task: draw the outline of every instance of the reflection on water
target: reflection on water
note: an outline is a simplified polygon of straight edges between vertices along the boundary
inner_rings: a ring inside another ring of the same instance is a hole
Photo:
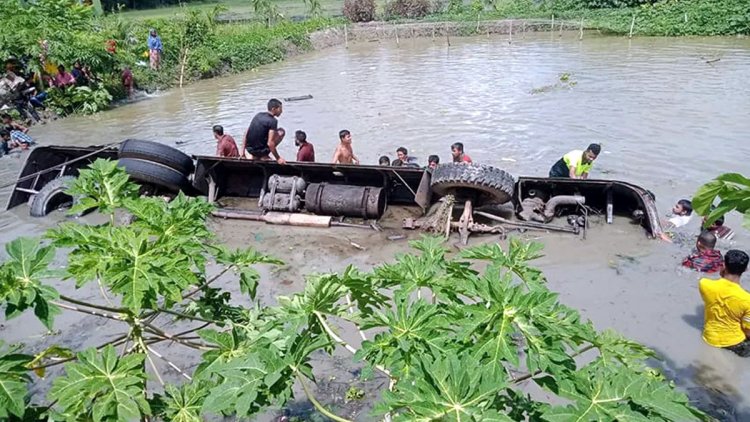
[[[580,43],[575,35],[529,35],[510,44],[502,37],[454,39],[451,46],[425,39],[353,45],[310,54],[249,73],[199,83],[91,117],[70,118],[31,130],[41,144],[100,144],[131,137],[157,140],[174,145],[176,141],[199,141],[183,146],[191,154],[211,154],[215,148],[210,126],[220,123],[239,141],[254,113],[263,109],[268,98],[313,94],[312,100],[287,103],[279,124],[288,130],[305,129],[321,160],[332,157],[340,128],[352,130],[356,154],[365,162],[375,163],[380,155],[394,156],[396,147],[404,146],[424,164],[431,153],[449,160],[449,144],[460,140],[474,160],[499,166],[517,175],[543,175],[562,154],[597,140],[605,147],[591,176],[628,180],[655,191],[660,209],[667,210],[675,200],[691,196],[697,186],[724,171],[748,172],[744,158],[749,156],[750,110],[750,39],[626,39],[588,36]],[[645,240],[626,227],[606,231],[610,237],[596,239],[594,232],[588,241],[548,241],[547,256],[541,263],[564,301],[580,309],[601,328],[612,327],[656,349],[667,358],[665,365],[685,387],[719,385],[735,404],[746,405],[748,396],[748,362],[704,345],[700,338],[700,301],[695,273],[674,269],[686,249]],[[56,220],[31,220],[24,207],[0,215],[3,242],[22,234],[39,234]],[[21,159],[2,158],[2,180],[13,180],[20,167]],[[563,72],[571,73],[575,86],[570,89],[541,89],[556,83]],[[296,151],[289,139],[281,145],[282,156],[292,157]],[[747,249],[747,234],[739,229],[736,244]],[[636,257],[632,262],[612,270],[620,256]],[[739,226],[738,217],[730,216],[728,225]],[[699,224],[695,221],[685,232],[692,234]],[[706,64],[707,57],[721,60]]]

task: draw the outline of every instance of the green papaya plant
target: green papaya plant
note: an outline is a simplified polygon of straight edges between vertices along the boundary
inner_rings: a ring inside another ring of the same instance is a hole
[[[750,179],[738,173],[727,173],[719,176],[713,180],[701,186],[694,196],[692,202],[693,208],[699,215],[707,217],[704,226],[708,227],[719,218],[729,212],[734,210],[744,215],[743,222],[743,226],[750,229]],[[717,198],[719,202],[716,205]]]

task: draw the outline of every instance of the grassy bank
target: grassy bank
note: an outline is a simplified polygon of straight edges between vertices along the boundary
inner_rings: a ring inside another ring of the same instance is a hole
[[[4,12],[0,18],[0,56],[22,58],[26,63],[26,72],[43,72],[41,57],[50,68],[60,63],[70,68],[77,59],[89,66],[102,82],[87,90],[50,91],[50,105],[60,114],[97,112],[125,95],[119,75],[126,66],[132,69],[137,87],[148,91],[186,84],[193,80],[251,69],[312,48],[309,37],[312,32],[344,23],[343,19],[330,17],[341,13],[343,2],[339,0],[282,0],[273,4],[268,0],[211,2],[185,7],[116,13],[101,17],[94,16],[92,9],[71,0],[39,0],[33,8],[15,0],[0,0]],[[372,7],[375,18],[396,23],[403,21],[449,21],[465,23],[496,19],[550,19],[584,22],[585,27],[616,34],[628,34],[632,30],[633,35],[679,36],[684,35],[733,35],[750,33],[750,0],[667,0],[635,7],[598,7],[637,3],[648,0],[474,0],[469,3],[464,0],[392,0],[387,4],[370,0],[352,0]],[[148,68],[146,40],[149,28],[157,28],[162,38],[164,49],[162,67],[157,72]],[[471,35],[473,31],[467,29],[458,35]],[[328,17],[307,18],[312,15]]]
[[[505,1],[499,0],[489,7],[482,3],[475,2],[471,4],[446,5],[442,12],[426,17],[426,19],[446,21],[505,19],[511,18],[526,19],[547,19],[566,20],[579,22],[583,19],[585,27],[599,29],[606,33],[621,35],[630,33],[632,24],[633,35],[650,36],[685,36],[750,35],[750,0],[666,0],[634,7],[591,8],[585,6],[595,0],[550,0],[543,2],[531,0],[519,0]]]

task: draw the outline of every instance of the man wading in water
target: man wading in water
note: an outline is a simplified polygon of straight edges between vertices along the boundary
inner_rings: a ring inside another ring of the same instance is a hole
[[[242,154],[247,158],[254,160],[269,160],[272,153],[278,164],[285,164],[286,162],[280,155],[277,150],[278,144],[283,138],[277,134],[278,123],[277,119],[282,113],[282,103],[277,99],[270,99],[267,105],[267,112],[261,112],[255,115],[250,124],[244,137],[242,148]]]
[[[566,154],[552,166],[549,172],[549,177],[559,177],[575,179],[587,179],[594,161],[600,153],[602,147],[598,144],[590,144],[585,151],[578,150],[574,150]]]
[[[740,282],[742,274],[747,270],[749,258],[745,252],[738,250],[729,250],[724,256],[724,268],[720,271],[721,278],[717,280],[704,278],[700,280],[699,285],[700,294],[704,302],[704,319],[703,338],[705,342],[712,346],[727,349],[743,357],[750,357],[750,341],[747,336],[750,332],[750,294],[741,287]]]
[[[332,160],[333,164],[359,164],[359,160],[353,152],[352,145],[352,139],[350,131],[346,130],[339,131],[340,143],[337,147]]]

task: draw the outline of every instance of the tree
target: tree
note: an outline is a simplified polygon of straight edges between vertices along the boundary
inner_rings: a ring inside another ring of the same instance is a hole
[[[694,196],[692,201],[693,209],[700,215],[707,217],[704,226],[708,227],[719,218],[729,212],[735,210],[744,215],[743,226],[750,229],[750,180],[742,175],[737,173],[726,173],[707,183],[700,187]],[[719,199],[719,203],[714,207],[717,198]]]
[[[351,266],[341,273],[310,275],[303,291],[277,299],[278,306],[263,306],[255,296],[259,278],[255,265],[281,262],[250,249],[229,250],[216,243],[204,223],[213,206],[200,199],[179,195],[171,201],[137,197],[137,189],[115,162],[98,161],[81,173],[68,192],[80,200],[71,212],[94,208],[111,217],[102,225],[63,224],[47,233],[44,241],[20,238],[7,245],[8,260],[0,266],[0,299],[8,319],[30,310],[50,329],[58,312],[65,310],[108,319],[122,326],[121,334],[105,344],[74,353],[58,345],[32,357],[16,347],[0,349],[0,416],[54,413],[56,420],[138,420],[147,416],[169,421],[197,421],[206,415],[250,416],[270,406],[283,405],[292,397],[294,383],[299,383],[312,403],[327,416],[338,421],[347,421],[330,412],[312,396],[307,384],[314,379],[310,354],[344,348],[365,363],[365,374],[376,370],[391,380],[376,409],[393,420],[507,421],[514,420],[696,420],[704,417],[656,371],[645,366],[644,359],[654,357],[653,352],[610,331],[599,333],[574,310],[559,303],[556,294],[546,288],[544,275],[528,263],[541,255],[541,245],[511,240],[506,250],[495,244],[472,247],[451,258],[440,240],[428,237],[412,243],[414,250],[365,273]],[[100,283],[106,304],[80,300],[60,293],[48,283],[59,275],[47,269],[58,249],[69,249],[64,278],[77,285]],[[28,384],[48,367],[65,363],[65,374],[54,378],[46,407],[28,406],[41,400],[31,394]],[[189,374],[159,351],[160,344],[169,341],[201,354],[201,364]],[[154,361],[163,359],[187,381],[178,387],[172,379],[159,395],[147,386],[147,370],[166,385]],[[233,306],[230,293],[213,283],[225,274],[232,274],[242,293],[255,302],[252,307]],[[358,349],[338,336],[336,327],[348,323],[360,331],[363,341]],[[552,404],[525,394],[520,385],[531,381],[556,398]],[[167,317],[178,319],[190,328],[178,333],[158,323]],[[124,209],[135,217],[131,225],[119,224],[113,213]],[[210,260],[223,267],[216,274],[207,267]]]

